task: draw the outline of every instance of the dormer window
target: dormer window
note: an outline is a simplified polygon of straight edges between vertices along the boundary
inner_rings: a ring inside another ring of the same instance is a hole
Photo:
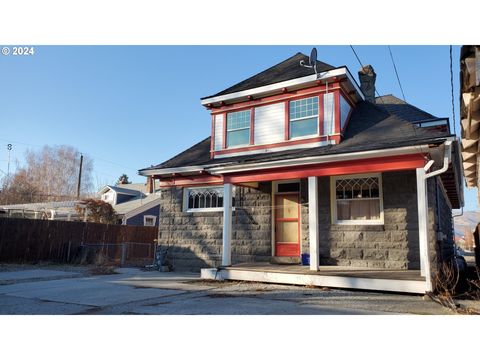
[[[290,101],[289,106],[289,122],[290,130],[289,128],[290,139],[308,136],[317,135],[318,133],[318,118],[319,102],[318,97],[312,97],[310,98]]]
[[[227,114],[227,118],[226,122],[227,127],[226,132],[227,137],[226,140],[226,144],[227,148],[231,147],[235,147],[250,144],[250,130],[251,114],[251,110],[246,110],[244,111],[240,111]]]

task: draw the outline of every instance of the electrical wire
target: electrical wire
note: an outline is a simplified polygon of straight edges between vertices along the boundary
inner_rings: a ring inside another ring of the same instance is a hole
[[[402,85],[400,79],[397,69],[394,59],[391,49],[390,45],[388,45],[388,48],[392,62],[396,76],[402,95],[404,101],[406,102],[406,100]]]
[[[453,126],[454,130],[454,134],[456,134],[456,121],[455,114],[454,97],[454,93],[453,74],[453,69],[452,50],[452,46],[451,44],[449,48],[450,68],[450,74],[451,94],[452,112]]]
[[[363,69],[364,66],[363,66],[362,62],[356,52],[353,46],[351,45],[349,45],[354,54],[362,69]],[[375,93],[376,93],[378,98],[379,98],[383,105],[385,105],[385,104],[382,97],[379,94],[376,88],[375,89]]]

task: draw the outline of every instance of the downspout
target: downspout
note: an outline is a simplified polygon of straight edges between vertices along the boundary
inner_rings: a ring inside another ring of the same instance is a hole
[[[423,169],[425,174],[421,180],[425,182],[425,196],[427,216],[427,226],[428,224],[428,194],[427,179],[444,173],[448,170],[451,159],[451,154],[452,140],[448,140],[443,144],[445,145],[444,154],[444,159],[442,168],[431,172],[425,173],[430,169],[434,162],[433,160],[428,161]],[[426,283],[426,291],[429,292],[433,291],[430,269],[430,265],[428,247],[428,229],[427,227],[426,245],[425,249],[422,251],[426,252],[423,255],[426,261],[425,263],[426,273],[425,271]]]

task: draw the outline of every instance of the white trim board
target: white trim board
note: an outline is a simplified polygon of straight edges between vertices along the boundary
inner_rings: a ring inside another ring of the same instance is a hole
[[[346,67],[338,68],[319,73],[293,79],[281,82],[240,91],[223,95],[209,97],[201,100],[201,105],[207,105],[213,103],[224,101],[232,100],[253,95],[264,94],[284,88],[301,86],[302,85],[315,82],[318,80],[325,80],[337,76],[346,76],[360,97],[364,100],[364,95],[357,85],[353,78]]]
[[[303,285],[338,288],[356,289],[407,293],[424,294],[426,291],[426,282],[417,280],[405,280],[377,279],[342,276],[333,276],[317,274],[303,274],[283,273],[264,271],[257,271],[237,269],[231,269],[231,268],[219,270],[215,268],[206,268],[201,270],[201,278],[213,280],[234,280],[284,284]]]

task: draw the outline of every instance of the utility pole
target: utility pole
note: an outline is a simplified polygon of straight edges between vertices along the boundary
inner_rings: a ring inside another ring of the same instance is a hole
[[[12,144],[7,144],[8,156],[8,161],[7,174],[7,178],[9,178],[10,172],[10,156],[12,148]]]
[[[82,171],[83,159],[83,155],[82,153],[80,159],[79,176],[78,180],[77,195],[77,199],[81,198],[80,197],[81,179]]]

